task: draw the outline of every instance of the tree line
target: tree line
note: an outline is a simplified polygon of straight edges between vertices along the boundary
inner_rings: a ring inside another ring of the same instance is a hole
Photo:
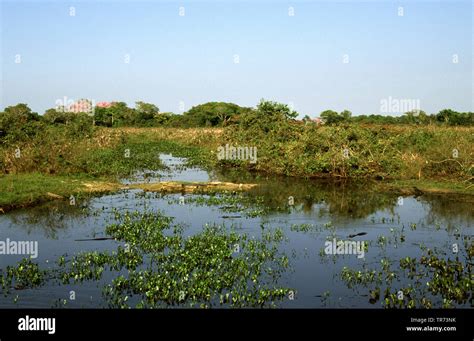
[[[5,143],[8,135],[14,136],[13,140],[27,138],[34,130],[39,129],[45,124],[59,126],[63,125],[68,126],[71,134],[79,134],[88,133],[93,126],[118,127],[124,126],[153,127],[161,126],[168,127],[220,127],[235,124],[246,126],[252,123],[261,124],[261,119],[254,121],[255,116],[268,116],[262,119],[274,120],[273,115],[280,113],[288,109],[286,105],[262,100],[256,108],[243,107],[233,103],[219,102],[210,102],[195,106],[182,114],[177,114],[169,112],[161,112],[157,106],[151,103],[137,102],[133,109],[124,102],[99,103],[94,106],[91,101],[81,100],[66,108],[59,106],[48,110],[42,115],[32,111],[27,104],[22,103],[5,108],[0,114],[0,139]],[[474,125],[474,112],[459,112],[449,109],[443,109],[437,113],[428,115],[423,111],[410,111],[400,116],[366,115],[353,116],[347,109],[339,113],[332,110],[323,111],[320,115],[320,120],[315,123],[331,125],[354,123],[381,124],[432,124],[456,126],[469,126]],[[298,121],[298,113],[292,110],[290,115],[285,116],[289,123],[305,122],[310,123],[316,121],[308,116]],[[273,103],[271,112],[265,109],[267,103]]]
[[[379,124],[443,124],[453,126],[465,126],[474,125],[474,112],[459,112],[449,109],[444,109],[434,114],[428,114],[421,110],[415,110],[404,113],[403,115],[397,116],[382,115],[378,114],[352,116],[351,112],[347,110],[342,111],[341,113],[331,110],[322,111],[320,117],[325,124],[336,124],[344,122]],[[307,116],[302,120],[307,121],[311,121],[311,119]]]

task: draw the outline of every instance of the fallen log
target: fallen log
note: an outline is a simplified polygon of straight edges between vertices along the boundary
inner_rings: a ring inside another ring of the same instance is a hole
[[[171,193],[175,192],[194,193],[229,191],[247,191],[257,186],[257,184],[240,184],[228,182],[190,182],[170,181],[165,182],[149,183],[131,184],[126,187],[130,189],[141,189],[148,192],[164,192]]]

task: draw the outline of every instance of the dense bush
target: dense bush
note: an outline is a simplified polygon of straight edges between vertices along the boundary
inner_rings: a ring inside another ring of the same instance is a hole
[[[340,114],[332,110],[327,110],[323,112],[322,112],[320,116],[325,122],[327,124],[335,124],[343,122],[348,122],[353,114],[350,111],[346,110],[340,113]]]
[[[340,115],[335,112],[327,113],[326,117],[332,117],[337,119],[323,125],[309,124],[299,124],[290,118],[294,116],[286,105],[269,102],[261,102],[255,111],[241,117],[240,125],[226,128],[224,142],[236,146],[256,146],[258,150],[258,160],[256,164],[242,163],[238,165],[265,172],[295,176],[318,177],[364,177],[402,179],[441,178],[470,178],[474,172],[472,165],[474,138],[466,128],[454,128],[434,125],[421,127],[409,125],[403,126],[363,126],[349,122],[350,114]],[[406,115],[406,121],[427,118],[422,112],[415,116],[410,113]],[[457,150],[457,155],[453,157],[453,150]]]
[[[192,107],[189,111],[185,112],[183,116],[183,123],[188,126],[202,127],[207,126],[220,126],[225,125],[235,118],[250,111],[250,108],[241,107],[233,103],[217,102],[210,102]]]
[[[17,142],[26,141],[35,137],[37,133],[41,130],[43,125],[41,116],[34,112],[25,104],[18,104],[16,105],[5,108],[4,112],[0,112],[0,138],[1,144],[8,144]]]
[[[433,124],[437,124],[455,126],[470,126],[474,125],[474,112],[463,112],[465,113],[458,112],[448,109],[444,109],[436,114],[427,115],[423,110],[408,112],[401,116],[366,115],[361,115],[350,118],[352,122],[357,123],[384,124],[415,124],[420,125]]]

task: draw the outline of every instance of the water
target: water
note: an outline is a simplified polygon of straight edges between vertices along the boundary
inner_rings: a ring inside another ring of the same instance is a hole
[[[33,260],[47,269],[58,257],[85,251],[115,250],[122,243],[112,240],[77,241],[83,239],[106,237],[105,226],[114,222],[113,208],[121,210],[160,211],[187,226],[186,234],[198,233],[205,224],[221,224],[232,226],[242,233],[259,236],[263,225],[267,228],[282,228],[287,239],[280,247],[290,258],[290,267],[281,280],[281,284],[295,289],[294,299],[287,299],[279,304],[283,307],[315,307],[348,308],[380,307],[380,301],[374,304],[369,303],[368,288],[350,288],[341,278],[342,267],[357,269],[379,265],[382,258],[392,260],[397,268],[398,259],[409,256],[419,258],[422,253],[421,247],[434,248],[452,256],[452,244],[461,245],[462,237],[472,238],[474,217],[471,200],[452,195],[400,196],[373,189],[369,183],[339,183],[317,180],[299,180],[275,177],[263,177],[239,172],[210,174],[198,168],[186,169],[183,159],[162,154],[161,159],[170,167],[166,172],[144,171],[123,183],[179,180],[188,181],[204,181],[215,180],[241,182],[256,182],[261,185],[248,195],[261,197],[269,213],[255,217],[249,217],[242,213],[230,214],[217,205],[209,206],[186,202],[183,206],[179,201],[182,194],[161,195],[152,193],[145,195],[140,190],[128,190],[89,199],[70,207],[69,202],[55,201],[36,207],[18,210],[0,216],[0,240],[37,241],[39,249],[38,258]],[[37,289],[15,290],[9,295],[0,297],[0,307],[52,307],[61,305],[62,300],[67,300],[67,307],[107,307],[102,295],[102,287],[116,277],[117,273],[106,272],[100,281],[60,286],[51,283]],[[362,259],[357,254],[329,255],[324,253],[325,241],[333,239],[363,241],[371,244]],[[1,255],[0,268],[4,269],[20,260],[23,256]],[[69,300],[71,291],[75,292],[76,300]],[[406,278],[401,278],[395,283],[406,284]],[[298,228],[302,224],[312,224],[304,229]],[[193,197],[187,193],[185,199]],[[290,205],[292,196],[294,204]]]

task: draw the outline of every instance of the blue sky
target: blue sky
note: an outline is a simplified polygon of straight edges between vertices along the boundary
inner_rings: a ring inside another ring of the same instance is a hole
[[[1,108],[22,102],[41,113],[54,106],[58,99],[90,98],[97,102],[120,100],[132,105],[139,100],[157,104],[162,111],[180,112],[181,101],[186,111],[193,105],[210,101],[227,101],[246,106],[255,106],[261,98],[289,103],[303,115],[317,116],[321,111],[350,109],[354,114],[379,113],[382,99],[419,99],[421,108],[430,113],[446,108],[462,111],[473,111],[473,56],[472,1],[370,1],[366,2],[352,1],[331,2],[327,1],[138,1],[2,1],[1,5]],[[289,16],[289,7],[294,7],[294,16]],[[398,16],[399,6],[403,7],[403,16]],[[184,7],[185,15],[179,16],[180,7]],[[71,5],[76,15],[70,16]],[[459,63],[453,63],[454,54]]]

